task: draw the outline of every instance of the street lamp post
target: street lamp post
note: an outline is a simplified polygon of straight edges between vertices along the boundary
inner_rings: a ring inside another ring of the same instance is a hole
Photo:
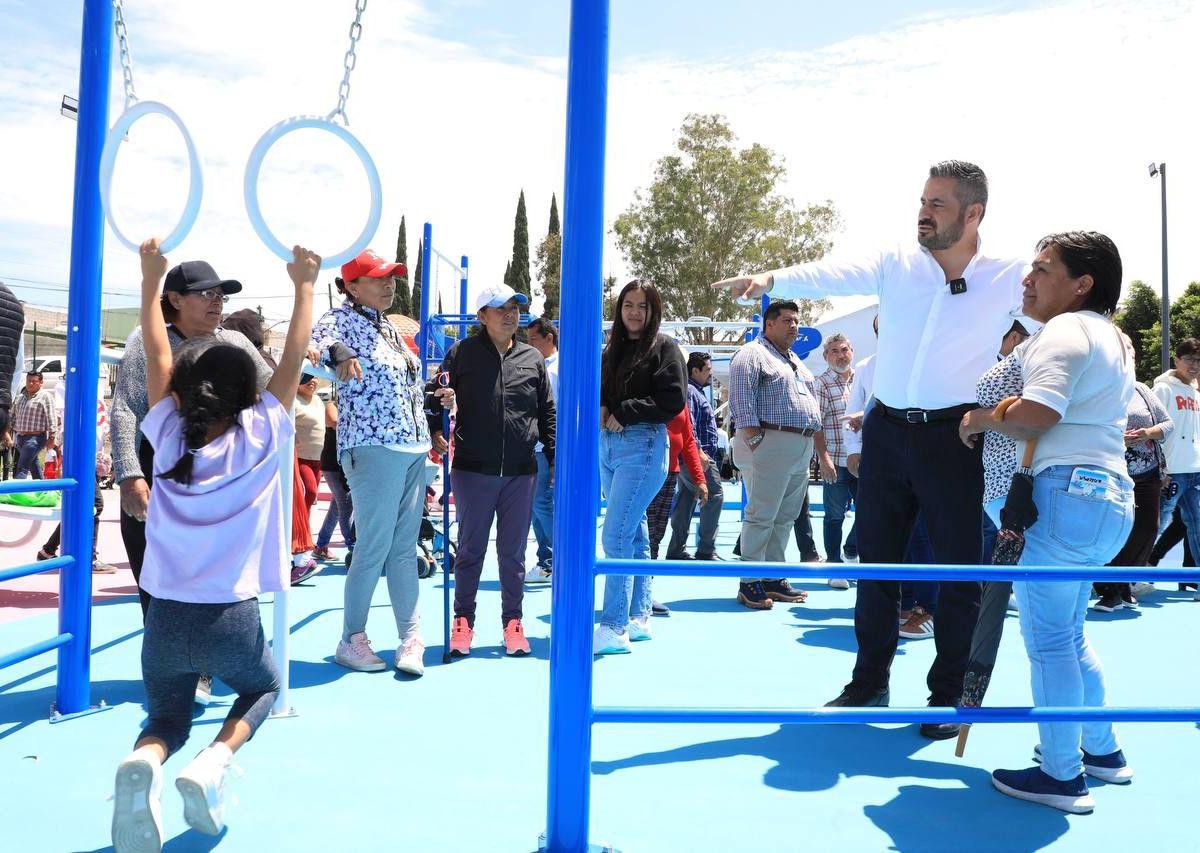
[[[1161,252],[1162,274],[1161,278],[1162,304],[1161,326],[1162,330],[1162,372],[1170,370],[1170,338],[1169,315],[1168,273],[1167,201],[1166,163],[1150,163],[1149,168],[1150,178],[1159,177],[1161,187]]]

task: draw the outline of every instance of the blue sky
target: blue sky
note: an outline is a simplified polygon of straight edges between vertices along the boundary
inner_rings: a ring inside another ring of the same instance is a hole
[[[974,14],[985,11],[1009,11],[1033,5],[1015,0],[936,2],[928,0],[854,0],[842,3],[777,0],[742,0],[738,2],[703,2],[699,0],[616,0],[612,4],[611,47],[613,60],[652,56],[682,57],[692,60],[723,58],[748,50],[808,50],[928,17]],[[493,50],[525,51],[546,55],[566,55],[568,4],[562,0],[512,0],[503,3],[486,0],[444,0],[436,5],[437,35]]]
[[[652,179],[655,161],[669,152],[688,112],[723,113],[744,145],[761,142],[785,160],[788,171],[782,190],[800,205],[830,198],[843,216],[834,252],[852,255],[911,239],[913,206],[929,162],[954,156],[981,162],[993,180],[984,244],[994,254],[1025,256],[1039,235],[1075,226],[1105,230],[1118,240],[1129,276],[1158,282],[1158,185],[1144,171],[1151,158],[1170,162],[1173,293],[1200,276],[1200,244],[1184,237],[1200,229],[1200,169],[1193,144],[1200,131],[1192,88],[1200,75],[1200,5],[1191,0],[1110,0],[830,2],[614,1],[605,220],[610,223]],[[518,192],[526,191],[533,239],[544,224],[552,193],[562,194],[567,0],[375,0],[367,7],[349,111],[351,127],[371,152],[384,179],[383,219],[372,246],[389,254],[401,216],[407,220],[411,263],[422,221],[435,222],[435,245],[448,256],[470,255],[473,287],[499,279],[511,250],[512,218]],[[206,189],[200,217],[178,258],[206,257],[221,272],[247,284],[237,307],[261,303],[269,316],[285,317],[287,278],[250,229],[241,200],[242,164],[260,133],[286,115],[324,113],[332,108],[353,12],[352,0],[144,0],[127,6],[138,93],[174,106],[194,135],[203,163]],[[58,115],[59,98],[77,88],[81,0],[0,0],[0,277],[35,304],[62,304],[68,257],[74,125]],[[264,168],[260,198],[276,233],[330,254],[359,230],[366,202],[360,168],[338,146],[297,137]],[[177,135],[138,126],[118,161],[119,218],[133,234],[164,232],[173,222],[186,189]],[[107,305],[132,305],[137,259],[111,239],[105,245],[105,288]],[[604,267],[619,278],[628,270],[610,242]],[[111,120],[121,111],[119,67],[113,65]]]

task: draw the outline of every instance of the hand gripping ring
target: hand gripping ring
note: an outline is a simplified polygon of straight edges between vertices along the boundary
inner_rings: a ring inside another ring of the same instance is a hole
[[[244,198],[248,216],[255,231],[266,246],[283,260],[290,262],[293,258],[292,250],[275,236],[264,221],[258,201],[258,180],[263,161],[268,150],[284,136],[296,130],[308,128],[324,130],[342,139],[358,157],[364,168],[370,187],[371,205],[365,226],[351,246],[336,254],[323,256],[322,267],[327,268],[339,266],[354,258],[366,247],[378,228],[382,209],[382,194],[379,173],[370,155],[360,141],[346,128],[319,116],[294,116],[278,123],[266,131],[253,148],[247,163],[244,180]]]
[[[161,251],[165,254],[177,247],[189,233],[198,215],[203,191],[203,180],[200,163],[192,138],[178,115],[163,103],[152,101],[141,101],[133,105],[120,116],[109,132],[102,151],[100,166],[100,190],[102,206],[108,223],[118,241],[135,252],[139,251],[139,242],[129,240],[119,228],[112,213],[111,192],[113,172],[118,151],[123,140],[134,123],[147,115],[159,114],[173,122],[180,132],[186,147],[189,159],[190,175],[189,190],[184,210],[179,222],[162,242]]]

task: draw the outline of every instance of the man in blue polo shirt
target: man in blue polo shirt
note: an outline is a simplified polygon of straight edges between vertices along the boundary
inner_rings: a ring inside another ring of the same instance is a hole
[[[711,385],[712,373],[711,355],[704,352],[692,352],[687,363],[689,373],[688,406],[695,439],[701,453],[701,462],[704,467],[708,499],[701,507],[699,526],[699,543],[695,555],[696,560],[719,560],[715,543],[718,525],[723,504],[723,489],[717,464],[721,454],[715,417],[705,389]],[[667,559],[692,559],[685,549],[695,506],[699,498],[698,490],[685,466],[681,466],[675,503],[670,519],[671,536],[667,551]]]

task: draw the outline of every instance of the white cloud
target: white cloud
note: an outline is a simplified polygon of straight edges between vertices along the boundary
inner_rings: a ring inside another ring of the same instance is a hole
[[[1028,255],[1035,239],[1047,231],[1079,227],[1108,231],[1122,249],[1128,275],[1158,283],[1158,184],[1144,170],[1151,157],[1169,162],[1174,291],[1200,276],[1200,248],[1186,238],[1200,226],[1200,169],[1192,156],[1199,127],[1190,89],[1199,76],[1200,10],[1184,1],[1076,2],[1011,13],[921,19],[887,32],[866,34],[816,51],[759,53],[718,62],[624,60],[611,68],[606,220],[610,222],[649,181],[655,160],[668,151],[687,112],[724,112],[744,142],[760,141],[787,157],[789,191],[800,203],[831,197],[847,223],[837,250],[851,253],[909,237],[924,171],[932,160],[958,156],[984,165],[993,184],[984,235],[990,251]],[[429,36],[432,15],[416,1],[370,5],[348,108],[352,129],[371,151],[384,181],[383,219],[372,245],[384,255],[393,251],[400,214],[407,215],[411,267],[423,220],[435,223],[435,244],[447,255],[469,254],[475,283],[499,279],[511,250],[511,225],[517,192],[525,188],[533,239],[544,231],[551,191],[561,193],[565,105],[565,63],[562,57],[487,55],[470,45]],[[159,1],[127,10],[139,96],[171,104],[190,127],[205,164],[205,199],[196,229],[175,257],[207,257],[223,275],[240,277],[274,317],[285,315],[286,277],[251,229],[242,204],[242,170],[251,148],[263,130],[286,116],[332,109],[348,40],[346,4]],[[10,53],[0,87],[0,133],[6,153],[0,187],[0,273],[65,281],[74,127],[56,114],[58,97],[75,89],[78,29]],[[310,131],[282,142],[264,169],[260,193],[265,213],[279,237],[333,252],[359,231],[367,208],[361,170],[337,142]],[[122,154],[117,194],[134,230],[167,226],[182,204],[186,184],[177,134],[145,122]],[[110,239],[106,256],[106,289],[132,289],[137,282],[136,259]],[[620,275],[624,261],[610,248],[605,267]],[[114,75],[113,117],[121,107],[118,70]]]

